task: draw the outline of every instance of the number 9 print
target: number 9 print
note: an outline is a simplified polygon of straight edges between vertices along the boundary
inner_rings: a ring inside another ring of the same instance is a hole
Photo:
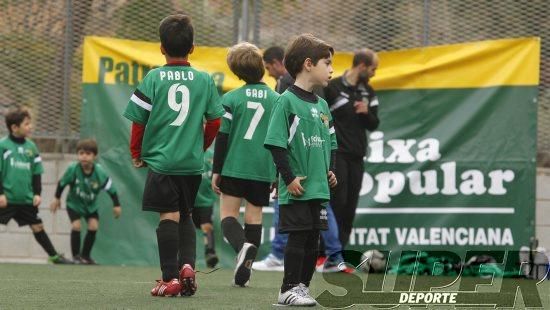
[[[171,109],[179,113],[177,117],[169,126],[181,126],[185,120],[188,114],[189,110],[189,105],[190,95],[188,87],[182,84],[176,83],[171,86],[168,91],[168,104]],[[178,92],[181,93],[181,101],[177,103],[177,96]]]

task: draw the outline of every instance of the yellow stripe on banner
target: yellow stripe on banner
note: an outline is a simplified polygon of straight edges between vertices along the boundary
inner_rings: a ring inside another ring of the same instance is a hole
[[[376,76],[372,82],[375,89],[422,89],[445,88],[472,88],[502,86],[539,85],[540,38],[520,38],[457,44],[379,53],[380,63]],[[99,37],[85,37],[82,79],[84,83],[127,84],[135,85],[140,81],[150,68],[163,65],[165,61],[158,42],[148,42]],[[196,47],[190,58],[191,65],[198,69],[206,71],[213,75],[217,83],[223,85],[224,92],[236,88],[244,84],[229,69],[226,63],[227,48],[217,47]],[[338,76],[351,66],[352,53],[345,52],[334,55],[334,77]],[[274,80],[266,75],[264,79],[270,86],[274,86]]]
[[[540,45],[540,38],[522,38],[520,39],[507,39],[448,45],[380,53],[380,66],[373,83],[374,89],[422,89],[445,88],[473,88],[499,86],[539,85]]]

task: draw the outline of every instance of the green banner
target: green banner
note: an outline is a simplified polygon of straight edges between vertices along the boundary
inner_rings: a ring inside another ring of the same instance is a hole
[[[479,42],[403,51],[380,53],[380,68],[373,85],[378,90],[381,125],[377,131],[369,133],[369,148],[359,206],[350,242],[351,248],[364,251],[372,248],[382,250],[449,250],[456,251],[498,249],[517,249],[534,236],[535,200],[537,94],[540,42],[537,38]],[[141,211],[141,201],[146,171],[132,168],[128,147],[130,123],[121,115],[135,86],[152,67],[164,64],[156,43],[89,37],[84,42],[82,136],[97,138],[100,149],[100,161],[112,177],[119,191],[124,214],[120,220],[112,220],[108,195],[101,195],[101,225],[93,255],[100,263],[113,264],[146,265],[158,264],[155,228],[158,222],[158,214]],[[195,66],[211,73],[220,89],[226,91],[240,85],[225,64],[226,48],[197,48],[190,61]],[[217,248],[223,266],[229,267],[234,265],[234,253],[221,236],[218,211],[216,208],[215,221]],[[265,208],[263,244],[259,256],[263,257],[270,249],[272,208]],[[351,54],[342,53],[335,56],[335,77],[351,65]],[[202,262],[202,234],[197,230],[199,267]]]

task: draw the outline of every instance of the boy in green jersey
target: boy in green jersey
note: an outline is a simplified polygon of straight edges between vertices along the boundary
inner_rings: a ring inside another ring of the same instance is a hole
[[[192,212],[192,218],[196,228],[201,230],[204,236],[205,254],[205,260],[207,267],[214,268],[217,264],[219,260],[215,250],[215,240],[212,217],[213,213],[213,208],[218,198],[218,197],[211,187],[213,155],[213,149],[211,147],[205,151],[204,170],[202,175],[202,179],[195,202],[194,208]]]
[[[337,147],[331,115],[326,101],[311,92],[315,86],[326,86],[332,74],[332,58],[334,51],[331,46],[309,34],[304,34],[291,41],[286,51],[284,60],[285,66],[295,81],[279,98],[272,113],[264,146],[270,150],[280,175],[279,188],[280,211],[279,216],[279,231],[289,234],[284,256],[284,276],[278,300],[279,305],[311,306],[317,303],[309,294],[309,285],[314,271],[317,256],[320,230],[327,230],[327,213],[325,206],[330,199],[330,187],[334,187],[337,183],[333,168],[335,151]]]
[[[42,221],[38,214],[38,208],[41,202],[41,175],[44,170],[37,146],[28,138],[32,130],[30,113],[25,108],[17,108],[8,112],[5,116],[6,126],[9,131],[9,136],[0,140],[0,223],[5,225],[13,218],[19,226],[29,225],[36,240],[48,254],[51,262],[58,264],[65,264],[72,263],[56,252],[56,251],[44,229]]]
[[[270,152],[263,145],[271,112],[278,94],[261,81],[265,72],[262,56],[259,49],[252,44],[244,42],[230,48],[227,58],[228,65],[233,73],[246,82],[244,86],[226,93],[221,99],[226,111],[222,121],[222,126],[218,135],[215,149],[212,186],[217,193],[221,193],[220,215],[222,230],[224,235],[237,254],[237,260],[234,276],[234,285],[245,286],[249,283],[251,266],[261,242],[262,226],[262,206],[269,206],[269,197],[276,172]],[[238,221],[241,202],[244,198],[246,202],[244,220],[245,225],[244,229]]]
[[[189,17],[182,14],[175,14],[162,19],[159,28],[161,50],[167,61],[166,65],[149,71],[131,97],[123,116],[133,121],[130,145],[133,165],[137,168],[148,166],[149,168],[143,195],[143,210],[156,212],[160,214],[157,237],[162,278],[151,291],[152,296],[192,296],[197,288],[195,280],[196,240],[196,233],[191,214],[203,172],[204,151],[212,141],[219,127],[219,119],[225,112],[219,101],[218,91],[210,74],[195,69],[188,63],[188,55],[193,52],[193,43],[194,31]]]
[[[66,199],[67,211],[71,224],[71,247],[74,263],[88,264],[95,265],[95,261],[92,259],[90,254],[95,241],[99,220],[97,198],[100,191],[105,190],[110,196],[114,205],[113,213],[115,218],[119,218],[121,214],[121,209],[116,190],[111,179],[104,170],[101,165],[95,162],[98,152],[98,147],[96,141],[91,139],[86,139],[78,142],[76,149],[78,161],[71,163],[58,183],[55,194],[55,198],[50,205],[50,209],[54,214],[61,205],[60,199],[64,189],[67,185],[71,188]],[[84,244],[81,252],[80,245],[81,218],[85,219],[87,223],[87,232],[84,240]]]

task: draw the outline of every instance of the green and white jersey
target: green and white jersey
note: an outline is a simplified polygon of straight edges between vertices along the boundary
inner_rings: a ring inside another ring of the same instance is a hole
[[[133,94],[123,115],[132,121],[146,126],[142,143],[141,157],[154,172],[170,175],[197,175],[203,173],[203,147],[204,119],[215,119],[221,117],[225,112],[219,101],[218,92],[213,80],[208,73],[197,70],[189,66],[177,65],[167,65],[150,70]]]
[[[69,185],[70,189],[66,201],[67,207],[81,214],[90,214],[96,212],[98,209],[97,198],[99,193],[103,190],[107,191],[110,194],[116,194],[116,190],[111,179],[104,170],[100,164],[94,163],[93,169],[90,174],[85,174],[80,163],[78,162],[72,162],[69,166],[60,180],[60,186],[63,188]]]
[[[265,145],[275,146],[288,149],[289,164],[294,175],[308,177],[300,182],[306,192],[300,197],[290,195],[281,177],[279,181],[279,204],[290,204],[292,200],[307,200],[318,199],[327,201],[331,199],[327,175],[329,170],[331,150],[338,149],[331,115],[326,101],[321,98],[315,104],[301,99],[288,89],[279,98],[272,113],[266,138]]]
[[[204,207],[212,207],[218,198],[216,194],[212,189],[211,184],[212,174],[213,156],[214,154],[213,149],[213,145],[210,148],[206,150],[205,154],[204,167],[204,171],[202,175],[202,179],[197,195],[194,206],[197,208]]]
[[[27,139],[21,144],[15,142],[7,136],[0,140],[0,175],[6,197],[9,204],[32,204],[34,195],[32,184],[33,175],[41,175],[44,171],[42,161],[37,147],[31,140]]]
[[[222,97],[222,102],[226,112],[223,117],[220,132],[229,134],[227,154],[221,174],[225,176],[258,181],[271,182],[275,180],[276,171],[271,154],[263,145],[268,128],[269,120],[274,105],[279,95],[262,82],[257,84],[248,84],[227,93]]]

